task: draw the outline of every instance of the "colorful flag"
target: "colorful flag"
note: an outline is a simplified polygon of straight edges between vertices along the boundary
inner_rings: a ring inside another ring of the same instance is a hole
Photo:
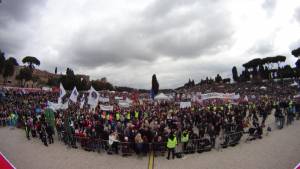
[[[77,90],[76,85],[73,90],[69,99],[75,103],[77,102],[77,98],[79,94]]]
[[[82,109],[85,103],[85,95],[83,94],[82,98],[80,100],[80,108]]]
[[[92,106],[90,107],[96,107],[98,103],[99,98],[99,94],[91,85],[91,89],[89,90],[88,103],[90,105]]]
[[[61,82],[60,84],[60,95],[58,99],[58,103],[62,103],[62,98],[65,96],[66,92]]]

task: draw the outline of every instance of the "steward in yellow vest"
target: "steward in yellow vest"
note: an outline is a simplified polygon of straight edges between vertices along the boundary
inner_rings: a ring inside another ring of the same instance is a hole
[[[171,133],[168,139],[167,145],[168,153],[167,159],[169,160],[170,158],[170,152],[172,152],[172,157],[174,160],[175,156],[175,150],[177,143],[177,139],[175,135],[176,134]]]
[[[139,112],[137,111],[135,111],[135,118],[138,119],[139,117]]]
[[[184,130],[181,135],[181,142],[184,143],[188,142],[189,140],[189,134],[187,130]]]
[[[129,121],[131,117],[131,116],[130,112],[127,112],[126,119]]]
[[[182,151],[185,152],[186,152],[186,148],[189,140],[189,134],[187,130],[184,130],[181,135],[181,141],[183,144]]]
[[[119,121],[120,119],[120,113],[118,111],[116,114],[116,120]]]

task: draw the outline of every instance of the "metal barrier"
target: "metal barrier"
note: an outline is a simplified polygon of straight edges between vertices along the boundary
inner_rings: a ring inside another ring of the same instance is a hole
[[[60,132],[59,140],[65,143],[69,147],[77,148],[80,147],[86,151],[101,152],[105,152],[109,154],[120,154],[123,156],[131,156],[134,154],[142,155],[146,155],[150,152],[153,152],[154,156],[163,156],[167,153],[166,142],[158,142],[144,143],[126,142],[115,141],[110,144],[109,140],[103,140],[99,138],[68,134],[66,131]],[[243,136],[247,135],[245,142],[259,138],[262,134],[249,131],[246,132],[242,131],[237,132],[228,132],[218,136],[212,138],[208,137],[198,139],[191,139],[186,143],[179,142],[177,146],[177,153],[191,154],[192,153],[200,153],[212,150],[214,148],[218,150],[221,148],[226,148],[230,146],[234,146],[240,143]],[[278,130],[276,122],[273,122],[266,125],[267,127],[272,126],[273,129]],[[219,142],[215,141],[218,139]]]
[[[154,152],[154,156],[164,156],[167,150],[166,146],[167,142],[159,142],[143,143],[125,142],[115,141],[109,144],[109,140],[104,140],[97,138],[98,139],[85,136],[73,135],[69,138],[63,131],[61,140],[65,142],[65,144],[71,147],[77,148],[79,145],[83,149],[87,151],[100,152],[104,151],[110,154],[120,154],[123,156],[130,156],[134,154],[145,155],[152,151]],[[186,144],[179,142],[177,149],[177,153],[181,153],[188,154],[197,152],[200,153],[204,152],[209,151],[215,147],[215,142],[212,142],[212,138],[202,138],[198,139],[190,139]],[[220,143],[221,147],[224,148],[238,144],[244,132],[236,132],[234,133],[224,134],[224,138],[222,143]],[[220,147],[217,144],[216,147]],[[180,146],[182,147],[180,151]]]

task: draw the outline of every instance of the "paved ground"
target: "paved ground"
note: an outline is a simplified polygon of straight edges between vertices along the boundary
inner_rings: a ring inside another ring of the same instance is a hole
[[[185,156],[183,159],[167,160],[163,157],[155,158],[154,164],[154,168],[161,169],[248,169],[292,169],[296,164],[300,162],[300,121],[296,121],[295,125],[286,127],[282,130],[277,130],[272,132],[267,136],[262,139],[247,143],[243,142],[237,146],[224,149],[220,152],[214,150],[210,152]],[[125,158],[120,156],[94,153],[85,151],[81,149],[69,149],[62,144],[57,142],[53,145],[46,147],[36,139],[29,141],[25,140],[25,132],[18,129],[13,130],[6,128],[0,128],[0,151],[19,169],[67,169],[65,168],[80,169],[84,168],[93,169],[116,169],[120,168],[125,169],[147,169],[148,157],[138,158],[136,156]]]

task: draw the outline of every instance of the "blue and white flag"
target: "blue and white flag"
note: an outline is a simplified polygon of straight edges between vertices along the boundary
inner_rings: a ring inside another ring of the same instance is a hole
[[[60,85],[60,94],[58,99],[58,103],[61,103],[62,105],[62,99],[66,94],[66,92],[61,82]]]
[[[77,90],[76,86],[75,86],[71,94],[69,99],[75,103],[77,102],[77,98],[79,94]]]
[[[99,94],[91,85],[91,89],[89,91],[88,102],[89,106],[90,104],[92,108],[93,106],[93,108],[97,106],[99,98]]]

